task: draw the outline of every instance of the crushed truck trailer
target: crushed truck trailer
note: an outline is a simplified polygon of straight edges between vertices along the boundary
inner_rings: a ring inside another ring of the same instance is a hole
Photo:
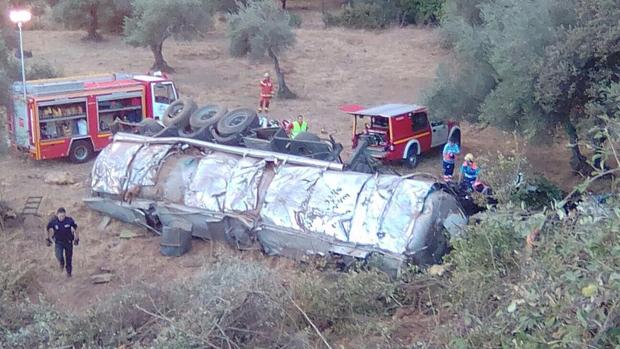
[[[373,257],[383,269],[397,275],[404,262],[426,265],[438,262],[447,251],[449,238],[459,234],[466,223],[466,218],[457,200],[430,179],[343,171],[341,164],[258,150],[220,145],[186,138],[155,138],[119,133],[97,158],[92,169],[92,196],[84,200],[89,207],[120,220],[142,226],[161,234],[161,251],[165,254],[180,255],[191,245],[191,237],[225,241],[240,249],[259,245],[266,254],[300,258],[306,255],[339,256],[355,260]]]

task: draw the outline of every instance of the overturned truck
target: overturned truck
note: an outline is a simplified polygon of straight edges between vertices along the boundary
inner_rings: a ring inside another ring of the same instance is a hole
[[[258,150],[221,145],[184,138],[153,138],[119,133],[97,158],[92,169],[92,196],[84,200],[89,207],[120,220],[143,226],[161,235],[161,249],[163,254],[181,254],[190,247],[192,237],[226,241],[238,248],[249,248],[259,245],[266,254],[300,258],[306,255],[335,256],[352,260],[373,258],[386,271],[396,275],[404,263],[428,264],[437,263],[447,251],[450,237],[460,233],[466,220],[457,200],[431,180],[391,175],[371,174],[343,171],[341,164]]]

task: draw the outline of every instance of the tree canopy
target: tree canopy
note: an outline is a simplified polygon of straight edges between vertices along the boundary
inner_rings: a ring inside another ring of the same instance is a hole
[[[131,0],[61,0],[53,7],[54,16],[58,21],[62,22],[70,28],[77,29],[84,29],[88,32],[84,39],[98,41],[102,39],[100,32],[101,29],[112,32],[121,32],[124,17],[130,15],[131,11]]]
[[[237,57],[248,56],[253,59],[258,59],[268,56],[272,59],[278,80],[278,96],[282,98],[293,98],[297,96],[286,86],[284,74],[281,70],[278,57],[284,52],[295,44],[296,40],[294,31],[291,25],[289,13],[282,9],[272,0],[251,0],[244,4],[240,4],[239,9],[228,16],[229,22],[228,35],[230,39],[230,51],[232,55]]]
[[[209,0],[133,0],[133,17],[126,17],[124,27],[125,41],[132,46],[150,47],[156,60],[151,68],[170,72],[175,70],[163,58],[163,45],[166,40],[171,37],[184,40],[191,40],[203,34],[210,28],[213,8]]]
[[[567,132],[573,152],[572,165],[579,172],[589,167],[579,149],[578,126],[589,118],[585,108],[596,96],[596,91],[618,78],[620,51],[620,30],[617,25],[618,5],[612,1],[602,0],[531,0],[525,1],[495,0],[456,0],[446,7],[442,27],[447,42],[454,52],[454,62],[440,68],[435,87],[427,98],[427,103],[438,114],[491,124],[506,129],[519,131],[533,139],[548,139],[560,126]]]

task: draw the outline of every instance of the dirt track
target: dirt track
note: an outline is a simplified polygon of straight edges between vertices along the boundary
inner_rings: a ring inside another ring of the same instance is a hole
[[[74,278],[67,282],[54,262],[52,249],[44,246],[43,220],[30,220],[11,233],[1,236],[6,241],[0,251],[3,258],[35,265],[35,278],[51,301],[78,310],[128,283],[137,281],[160,282],[189,277],[201,266],[223,254],[232,254],[289,269],[294,263],[284,259],[262,257],[258,252],[238,253],[222,245],[195,241],[191,253],[180,258],[166,258],[158,253],[158,238],[149,237],[121,240],[117,235],[123,230],[140,231],[113,221],[104,234],[95,229],[102,217],[85,208],[80,199],[88,195],[90,164],[73,165],[63,161],[36,162],[9,156],[0,159],[0,173],[4,187],[4,198],[19,211],[28,196],[44,195],[41,211],[44,216],[59,206],[65,206],[81,227],[81,246],[76,247]],[[279,119],[291,118],[300,113],[307,116],[312,130],[317,131],[324,128],[348,149],[350,145],[350,118],[338,111],[338,106],[345,103],[377,104],[388,102],[417,102],[432,82],[437,64],[446,57],[446,52],[439,46],[436,33],[429,29],[394,29],[379,33],[321,28],[314,16],[298,32],[298,43],[294,50],[281,58],[290,86],[301,98],[290,101],[275,101],[272,116]],[[184,95],[192,96],[201,104],[222,103],[228,106],[255,106],[257,93],[257,81],[264,71],[272,71],[271,63],[230,58],[227,51],[227,42],[223,32],[217,31],[208,35],[203,41],[189,43],[167,42],[164,55],[177,72],[173,77]],[[25,33],[25,48],[50,61],[67,76],[117,71],[147,72],[152,62],[150,50],[125,46],[118,37],[109,37],[102,43],[85,43],[80,40],[81,32],[58,31],[54,32],[31,31]],[[533,165],[560,183],[568,185],[575,181],[568,173],[565,152],[560,144],[550,148],[527,148]],[[464,131],[465,150],[481,154],[509,150],[511,136],[492,129],[477,131],[465,124]],[[77,183],[65,186],[43,184],[42,179],[48,171],[70,171]],[[115,270],[115,278],[111,284],[92,286],[88,278],[102,266],[107,266]],[[436,152],[424,158],[418,170],[439,174],[439,158]]]

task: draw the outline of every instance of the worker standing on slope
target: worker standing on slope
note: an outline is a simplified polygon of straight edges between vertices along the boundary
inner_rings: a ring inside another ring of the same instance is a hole
[[[260,81],[260,98],[258,111],[259,113],[263,112],[268,113],[269,111],[270,101],[273,96],[273,84],[271,79],[269,73],[265,73],[263,80]]]
[[[477,180],[480,170],[477,165],[474,161],[474,157],[472,153],[468,153],[465,157],[465,161],[461,167],[460,177],[459,179],[461,183],[462,188],[468,191],[473,191],[474,184]]]
[[[61,270],[66,268],[67,277],[71,277],[72,271],[72,261],[73,245],[79,245],[79,235],[77,229],[77,225],[71,217],[66,216],[66,210],[62,207],[57,210],[56,215],[47,225],[47,237],[46,241],[48,246],[52,246],[52,239],[54,240],[55,246],[55,255],[60,264]]]
[[[299,134],[303,132],[307,132],[308,128],[308,125],[301,114],[297,116],[297,120],[292,123],[291,130],[291,134],[290,134],[292,139],[296,138]]]
[[[443,167],[443,177],[444,181],[448,182],[452,181],[453,177],[454,170],[457,157],[460,153],[460,149],[459,145],[455,143],[453,139],[450,138],[446,144],[443,149],[443,159],[442,163]]]

